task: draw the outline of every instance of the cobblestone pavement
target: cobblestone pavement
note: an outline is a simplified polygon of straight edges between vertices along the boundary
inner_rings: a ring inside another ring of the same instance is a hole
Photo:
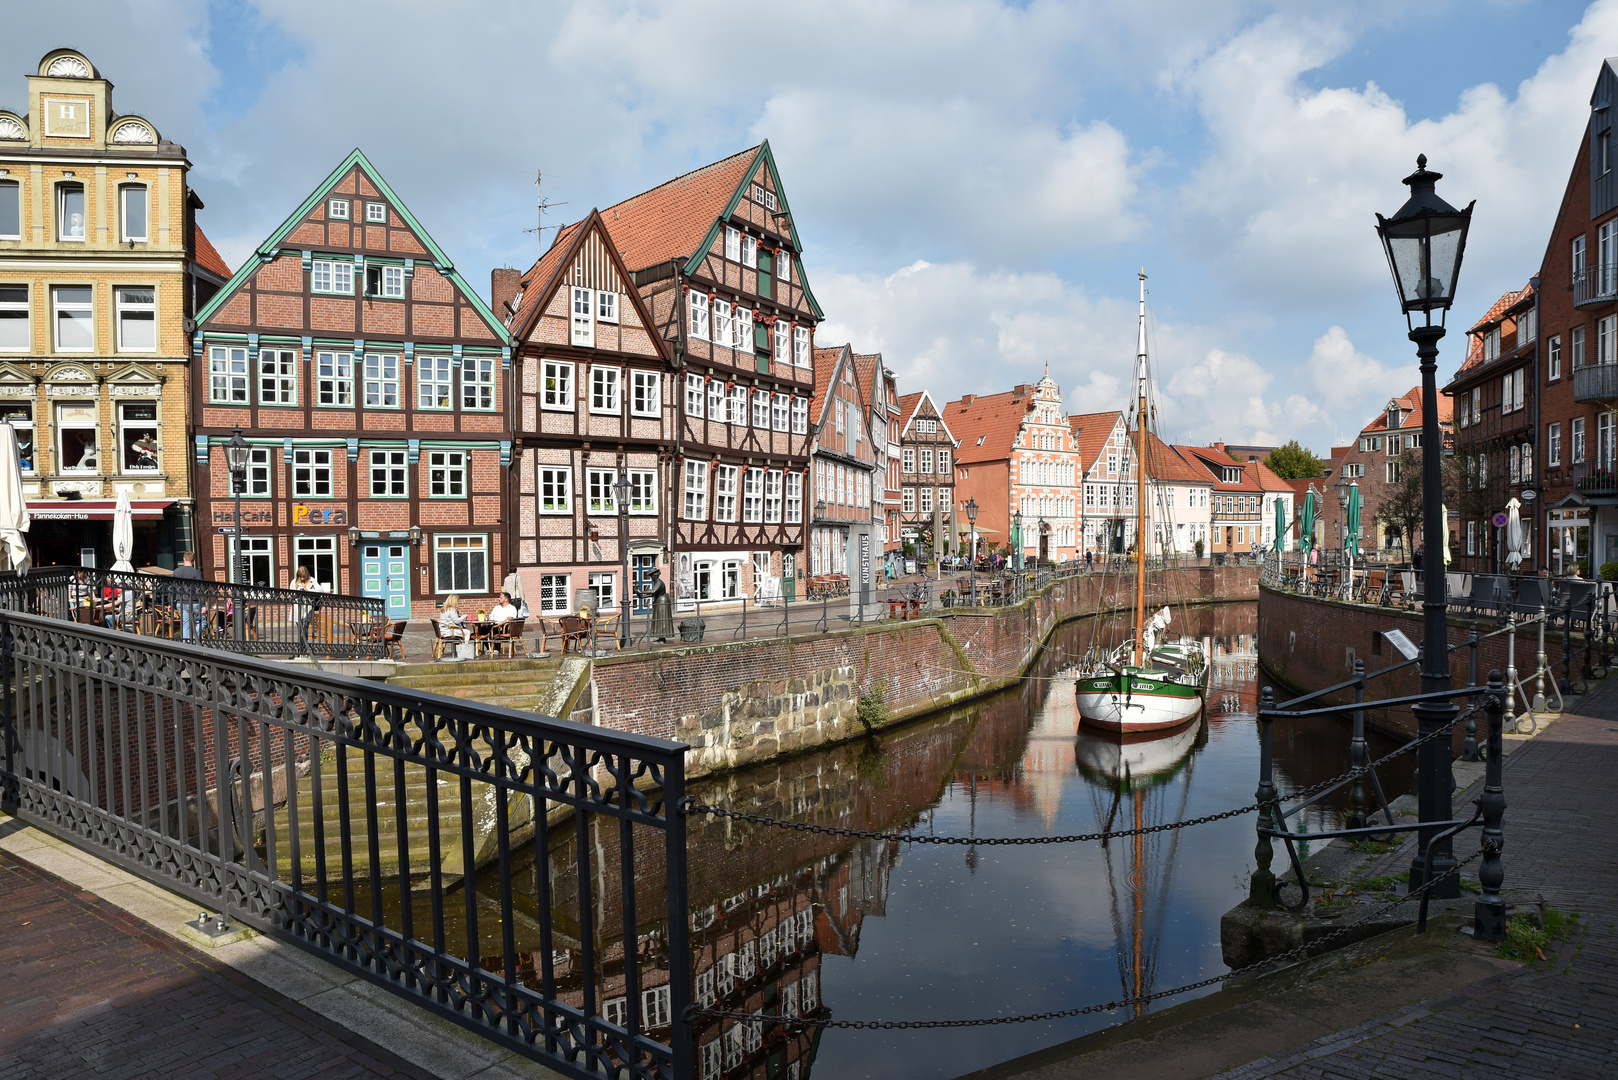
[[[1488,978],[1440,999],[1430,1000],[1219,1074],[1215,1080],[1414,1078],[1540,1078],[1570,1080],[1618,1077],[1618,861],[1613,848],[1618,801],[1618,679],[1612,679],[1587,698],[1569,703],[1572,711],[1506,760],[1505,872],[1507,885],[1541,891],[1549,906],[1579,916],[1575,933],[1546,952],[1550,960]]]
[[[273,1078],[288,1080],[363,1077],[430,1078],[429,1074],[260,984],[163,935],[148,924],[12,855],[0,853],[0,1075],[8,1080],[66,1080],[70,1078]]]

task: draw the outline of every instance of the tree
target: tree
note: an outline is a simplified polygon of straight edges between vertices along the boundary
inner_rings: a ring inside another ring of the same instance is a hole
[[[1424,542],[1423,456],[1421,450],[1406,450],[1399,460],[1400,480],[1390,487],[1375,511],[1378,521],[1390,521],[1398,527],[1405,551],[1411,553]],[[1451,509],[1456,507],[1455,492],[1456,471],[1453,459],[1442,460],[1441,499]],[[1375,546],[1374,539],[1361,547]]]
[[[1265,461],[1266,466],[1282,479],[1291,479],[1315,477],[1322,475],[1325,471],[1325,464],[1310,451],[1304,448],[1294,439],[1272,451]]]

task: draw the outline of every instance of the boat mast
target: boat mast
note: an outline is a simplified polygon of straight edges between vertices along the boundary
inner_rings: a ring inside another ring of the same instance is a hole
[[[1147,276],[1142,268],[1140,276],[1138,343],[1135,371],[1137,394],[1137,503],[1135,613],[1136,641],[1134,664],[1143,667],[1146,661],[1144,636],[1145,630],[1146,570],[1145,565],[1147,425],[1147,356],[1145,302],[1145,283]]]

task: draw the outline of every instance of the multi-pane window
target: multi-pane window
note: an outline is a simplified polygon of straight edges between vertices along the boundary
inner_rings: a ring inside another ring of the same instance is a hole
[[[117,348],[124,352],[154,352],[157,348],[155,290],[152,286],[122,286],[114,289],[114,294],[117,328]]]
[[[31,326],[29,296],[29,286],[25,284],[0,283],[0,351],[17,352],[28,351],[31,347]]]
[[[628,512],[632,514],[655,514],[657,510],[657,472],[653,470],[628,470],[627,475],[630,486]]]
[[[946,448],[941,448],[937,450],[937,472],[940,474],[947,474],[950,469],[950,450]],[[1071,482],[1071,476],[1069,476],[1067,482]],[[1069,472],[1071,472],[1071,467],[1069,467]]]
[[[353,291],[353,280],[354,264],[350,261],[316,259],[311,262],[311,291],[319,293],[351,295]]]
[[[933,451],[929,448],[922,448],[919,452],[919,471],[923,474],[931,474],[933,471]]]
[[[246,489],[244,493],[250,497],[268,497],[272,495],[272,449],[268,447],[252,447],[249,452],[249,460],[246,481]]]
[[[95,345],[93,299],[93,288],[87,286],[56,286],[52,288],[56,333],[56,349],[60,352],[93,352]]]
[[[706,491],[708,466],[706,462],[688,460],[685,464],[683,491],[684,496],[683,515],[687,520],[704,520],[706,516]]]
[[[266,349],[260,349],[259,367],[260,403],[268,405],[293,405],[297,404],[296,381],[296,351],[287,349]]]
[[[660,373],[633,369],[631,373],[631,397],[630,406],[632,415],[658,417],[661,411],[660,388]]]
[[[407,495],[407,452],[403,450],[371,450],[369,454],[369,492],[372,497],[403,497]]]
[[[924,514],[929,514],[933,512],[933,496],[934,492],[931,487],[923,487],[918,489],[919,497],[919,511]]]
[[[732,522],[736,520],[737,474],[739,469],[735,466],[719,465],[715,467],[715,521]]]
[[[744,523],[761,523],[763,519],[763,487],[764,469],[750,468],[745,471],[743,488],[742,519]]]
[[[795,434],[806,434],[808,426],[808,399],[803,397],[793,397],[791,404],[791,431]]]
[[[620,414],[622,409],[620,396],[621,382],[621,370],[617,368],[592,365],[590,369],[590,409],[591,413]]]
[[[758,246],[756,238],[750,235],[743,235],[741,242],[741,261],[745,266],[755,268],[757,267]]]
[[[1575,326],[1569,332],[1569,363],[1572,368],[1576,369],[1585,366],[1585,326]]]
[[[773,356],[776,361],[782,363],[790,362],[788,354],[790,337],[790,324],[782,319],[776,319],[773,328]]]
[[[85,194],[84,186],[79,183],[61,183],[56,186],[57,219],[58,239],[65,241],[83,241],[86,237]]]
[[[159,450],[156,401],[120,403],[118,410],[120,457],[121,469],[125,472],[156,472],[159,468]]]
[[[365,373],[364,378],[365,406],[373,408],[394,408],[400,406],[399,385],[399,358],[397,354],[379,354],[369,353],[364,356]]]
[[[810,365],[810,341],[808,327],[796,326],[793,329],[793,361],[796,366],[806,367]]]
[[[557,410],[573,410],[573,393],[574,365],[570,362],[551,360],[545,360],[542,366],[542,394],[541,403],[543,408]]]
[[[802,491],[803,487],[803,475],[798,472],[788,472],[785,476],[785,522],[790,523],[798,523],[802,521],[803,511]]]
[[[484,535],[436,535],[433,539],[436,575],[435,592],[439,594],[454,593],[486,593],[489,589],[489,570],[488,537]]]
[[[539,508],[541,513],[567,513],[571,511],[571,470],[566,468],[541,468],[539,472]]]
[[[1559,422],[1553,422],[1548,425],[1546,445],[1547,466],[1556,466],[1560,465],[1561,449],[1561,426]]]
[[[387,219],[385,203],[370,202],[366,203],[366,221],[370,223],[385,223]]]
[[[728,398],[728,422],[735,425],[746,426],[748,422],[748,389],[743,386],[736,385],[731,387]]]
[[[498,359],[490,356],[466,356],[463,361],[461,372],[462,394],[462,408],[468,410],[492,410],[495,406],[495,381]]]
[[[709,340],[709,297],[706,293],[692,292],[689,297],[689,337],[699,340]]]
[[[766,431],[770,426],[770,408],[772,396],[768,390],[755,390],[753,395],[752,426]]]
[[[317,380],[317,404],[324,406],[354,406],[354,382],[353,359],[352,353],[317,351],[316,356]]]
[[[613,291],[599,290],[596,294],[596,319],[600,321],[616,323],[618,319],[618,306],[619,294]]]
[[[541,578],[539,605],[539,613],[553,615],[566,614],[570,609],[571,604],[570,587],[570,574],[543,574]]]
[[[1582,234],[1572,239],[1570,250],[1570,262],[1573,279],[1576,281],[1586,268],[1586,238]]]
[[[717,421],[727,420],[726,395],[726,388],[724,383],[716,379],[711,379],[707,384],[707,412],[709,419]]]
[[[453,404],[453,391],[452,358],[448,356],[418,356],[415,360],[418,384],[418,409],[451,409]]]
[[[725,258],[732,261],[740,261],[741,255],[741,234],[739,229],[727,225],[724,236],[724,244]]]
[[[293,497],[329,497],[333,494],[332,477],[332,451],[328,449],[294,449],[293,454]]]
[[[1582,464],[1585,459],[1585,423],[1584,418],[1573,418],[1570,422],[1569,440],[1570,459],[1572,464]]]
[[[783,248],[776,257],[776,272],[778,277],[784,281],[790,280],[792,257],[790,252]]]
[[[786,432],[789,428],[789,417],[792,399],[790,395],[782,393],[777,393],[773,395],[772,414],[772,427],[774,431]]]
[[[688,418],[695,419],[704,419],[704,398],[706,381],[702,375],[689,372],[686,377],[685,411]]]
[[[755,315],[751,309],[738,307],[735,313],[735,347],[748,352],[752,352],[755,344],[754,327],[753,320]]]
[[[616,574],[609,572],[593,572],[588,574],[588,586],[594,595],[596,611],[614,610],[616,606]]]
[[[593,347],[594,343],[593,299],[591,289],[574,287],[572,293],[571,341],[574,346]]]
[[[209,398],[211,402],[247,403],[249,399],[249,379],[248,352],[245,347],[221,346],[209,346]]]
[[[1547,380],[1554,380],[1561,377],[1561,339],[1559,335],[1552,335],[1547,340]]]
[[[727,301],[715,298],[713,302],[713,343],[723,346],[733,346],[735,342],[733,332],[733,324],[731,304]]]
[[[328,216],[333,219],[340,220],[349,220],[349,201],[345,199],[330,199],[328,203]]]
[[[330,589],[336,586],[336,538],[331,536],[300,536],[294,538],[294,567],[307,567],[315,582]]]
[[[463,497],[466,493],[466,455],[464,451],[429,451],[429,495],[435,497]]]
[[[912,448],[906,448],[901,450],[902,466],[903,473],[914,473],[916,462],[916,451]]]
[[[916,489],[908,487],[903,489],[902,500],[902,512],[908,514],[915,512],[915,493]]]
[[[616,470],[588,469],[586,473],[586,491],[588,512],[592,514],[611,514],[617,511],[614,489],[616,478]]]
[[[781,523],[782,516],[783,472],[779,470],[769,470],[765,475],[765,491],[764,495],[766,523]]]

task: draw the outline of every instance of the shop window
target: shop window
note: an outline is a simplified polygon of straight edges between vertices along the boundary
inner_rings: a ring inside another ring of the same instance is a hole
[[[56,412],[58,471],[62,473],[99,473],[96,407],[89,405],[59,404]]]
[[[119,443],[121,450],[122,472],[157,472],[159,468],[159,451],[157,417],[157,402],[125,402],[119,404]]]
[[[336,579],[336,538],[332,536],[296,536],[294,540],[294,553],[295,557],[294,576],[298,567],[307,567],[315,581],[330,591],[335,591]]]
[[[274,587],[272,561],[272,538],[265,536],[242,536],[240,540],[240,551],[245,560],[246,582],[255,586]],[[232,552],[229,570],[230,581],[242,581],[242,564],[234,557],[237,539],[234,535],[227,535],[227,542]]]
[[[487,535],[437,535],[433,539],[436,574],[435,590],[438,594],[457,593],[485,594],[489,590],[488,541]]]
[[[0,422],[9,424],[13,429],[17,442],[21,469],[25,472],[34,472],[35,466],[33,407],[32,403],[6,402],[0,405]]]

